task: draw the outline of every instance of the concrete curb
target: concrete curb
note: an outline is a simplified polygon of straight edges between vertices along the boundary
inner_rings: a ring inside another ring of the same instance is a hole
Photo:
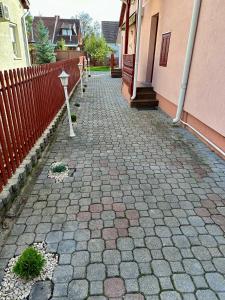
[[[53,120],[47,128],[42,135],[37,141],[34,146],[31,150],[13,175],[8,181],[7,185],[5,186],[0,194],[0,218],[2,219],[11,206],[14,200],[19,194],[21,190],[27,181],[33,169],[37,164],[39,160],[42,156],[44,151],[53,137],[53,136],[64,113],[66,108],[65,102],[62,107]],[[69,99],[71,99],[76,89],[79,84],[80,80],[79,80],[69,95]]]

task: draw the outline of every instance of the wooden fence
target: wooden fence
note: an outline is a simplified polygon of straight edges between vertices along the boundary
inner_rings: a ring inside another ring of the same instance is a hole
[[[68,92],[72,92],[71,91],[79,79],[78,58],[40,66],[6,71],[4,73],[0,72],[0,192],[6,184],[8,180],[13,174],[39,138],[57,114],[65,101],[64,92],[58,77],[63,69],[70,75],[69,79]]]
[[[123,55],[123,67],[122,74],[123,82],[128,86],[130,95],[132,95],[133,91],[134,74],[135,60],[135,54],[127,54]]]

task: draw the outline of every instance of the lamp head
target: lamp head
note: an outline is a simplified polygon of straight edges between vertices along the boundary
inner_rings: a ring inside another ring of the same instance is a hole
[[[68,85],[69,77],[71,75],[67,74],[63,69],[62,73],[58,76],[60,78],[62,86],[65,87],[69,86]]]
[[[81,72],[83,68],[83,65],[80,61],[78,64],[78,67],[80,71]]]

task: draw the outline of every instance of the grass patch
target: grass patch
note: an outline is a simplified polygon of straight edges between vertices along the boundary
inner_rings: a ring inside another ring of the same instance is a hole
[[[90,71],[109,71],[110,69],[110,67],[108,66],[93,66],[89,68],[92,70]]]
[[[32,247],[29,247],[23,251],[14,267],[13,268],[13,272],[18,276],[23,279],[28,280],[30,280],[36,277],[38,277],[43,269],[45,263],[45,259],[44,258],[36,249]]]

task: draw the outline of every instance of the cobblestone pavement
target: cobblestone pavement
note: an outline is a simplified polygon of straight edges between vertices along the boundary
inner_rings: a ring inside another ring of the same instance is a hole
[[[89,80],[88,87],[83,100],[79,99],[81,108],[75,108],[73,99],[73,108],[78,113],[78,124],[75,129],[77,138],[68,139],[68,127],[65,120],[59,129],[56,140],[50,150],[44,167],[35,182],[28,200],[9,237],[1,253],[1,267],[3,268],[10,257],[35,241],[46,241],[49,250],[58,252],[60,256],[59,264],[54,274],[54,284],[53,299],[86,299],[93,300],[114,299],[137,300],[148,299],[177,300],[181,299],[190,300],[195,299],[204,300],[225,299],[225,205],[225,163],[187,131],[171,125],[171,120],[159,111],[153,111],[130,109],[121,96],[120,88],[121,84],[120,79],[111,79],[108,75],[98,75]],[[63,183],[57,183],[47,177],[51,163],[62,160],[70,166],[70,177],[66,178]]]

